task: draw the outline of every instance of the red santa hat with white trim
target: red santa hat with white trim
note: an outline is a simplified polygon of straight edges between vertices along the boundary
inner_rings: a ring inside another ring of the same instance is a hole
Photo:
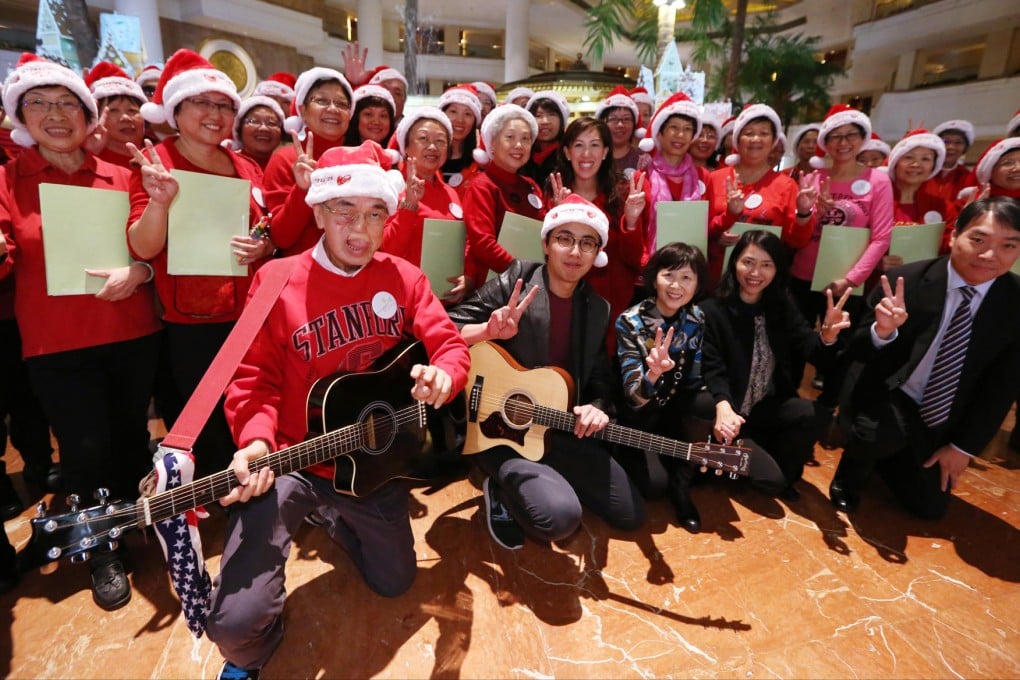
[[[543,90],[535,92],[529,100],[525,108],[534,115],[536,112],[533,107],[542,99],[547,99],[553,102],[557,108],[561,116],[562,123],[560,132],[561,136],[569,121],[570,115],[570,110],[569,105],[565,97],[561,94],[552,90]]]
[[[540,237],[544,241],[552,230],[559,226],[574,223],[582,224],[590,227],[596,231],[601,241],[599,251],[593,264],[597,267],[605,267],[608,263],[608,258],[605,251],[609,236],[609,219],[602,210],[586,199],[576,194],[570,194],[556,206],[549,210],[544,218]]]
[[[926,180],[934,177],[940,172],[944,164],[946,153],[945,145],[941,137],[923,128],[919,128],[909,132],[898,142],[892,148],[888,156],[887,165],[891,173],[895,173],[896,166],[900,159],[912,150],[922,148],[932,150],[935,154],[935,163],[932,171]]]
[[[392,167],[392,159],[379,144],[371,140],[367,140],[357,147],[334,147],[326,151],[318,160],[316,169],[312,172],[310,186],[304,200],[311,207],[329,200],[342,197],[352,198],[361,197],[376,198],[383,201],[390,216],[396,212],[399,197],[406,185],[401,173]]]
[[[644,87],[638,86],[629,91],[629,95],[634,102],[646,104],[654,108],[655,104],[654,98]]]
[[[241,102],[235,83],[223,72],[217,69],[206,59],[194,51],[186,49],[179,49],[166,62],[151,101],[142,105],[141,110],[143,116],[148,122],[157,124],[165,123],[177,130],[174,114],[175,108],[185,99],[208,93],[220,93],[231,99],[235,107],[239,107]]]
[[[530,88],[521,86],[513,88],[506,96],[503,103],[514,103],[514,100],[520,98],[525,98],[529,100],[536,92]]]
[[[502,104],[493,109],[485,118],[481,126],[480,145],[474,149],[472,154],[475,161],[484,166],[491,161],[491,154],[486,150],[491,148],[494,137],[508,122],[517,119],[525,121],[530,129],[533,141],[538,137],[538,126],[535,118],[528,110],[513,104]]]
[[[160,77],[163,69],[163,65],[152,63],[145,66],[134,79],[139,86],[144,86],[150,83],[158,83]]]
[[[1016,113],[1011,119],[1007,127],[1007,136],[1012,136],[1020,134],[1020,108]]]
[[[456,103],[468,107],[474,115],[476,127],[480,125],[482,120],[482,115],[481,110],[482,106],[476,88],[471,84],[461,84],[446,89],[440,96],[438,103],[438,108],[445,110],[448,105]]]
[[[821,127],[820,123],[810,123],[800,128],[793,138],[792,149],[795,151],[800,144],[804,135],[811,131],[820,132]]]
[[[294,89],[296,82],[296,75],[285,71],[280,71],[270,75],[264,80],[257,84],[253,94],[257,96],[266,96],[279,98],[285,100],[288,104],[295,98],[296,94]]]
[[[355,89],[353,93],[352,109],[362,100],[369,97],[374,97],[383,100],[389,107],[391,117],[395,116],[396,104],[389,90],[380,85],[368,84],[364,84]]]
[[[266,95],[254,95],[242,101],[235,119],[232,132],[233,146],[233,150],[240,150],[242,147],[240,136],[241,131],[245,119],[250,111],[255,108],[261,106],[268,108],[278,117],[281,128],[286,117],[278,102],[274,99]]]
[[[737,142],[744,127],[753,120],[763,118],[771,122],[773,126],[774,140],[773,145],[778,143],[783,132],[782,123],[776,111],[771,107],[764,104],[755,103],[746,105],[734,121],[731,143],[732,152],[725,157],[725,165],[734,166],[740,163],[740,158],[737,148]],[[783,138],[785,145],[785,136]]]
[[[655,112],[651,118],[646,136],[640,141],[638,146],[642,151],[649,152],[658,147],[659,143],[657,139],[662,127],[669,118],[674,115],[680,115],[687,116],[693,119],[695,123],[695,128],[692,139],[697,138],[700,133],[702,125],[700,107],[696,104],[684,93],[678,92],[669,97]]]
[[[473,81],[472,84],[479,95],[484,95],[490,98],[490,99],[494,108],[498,103],[498,99],[493,85],[484,81]]]
[[[22,147],[33,147],[36,142],[29,132],[24,122],[20,121],[15,113],[23,95],[33,88],[63,86],[78,98],[86,109],[87,130],[91,132],[98,123],[98,111],[96,102],[84,80],[70,69],[30,53],[23,53],[14,69],[7,77],[2,90],[3,107],[8,113],[13,129],[10,139]]]
[[[722,123],[719,133],[719,149],[721,149],[725,136],[732,133],[736,119],[736,116],[731,116]]]
[[[394,68],[385,65],[381,65],[372,70],[367,84],[376,85],[382,85],[383,82],[390,80],[397,80],[404,84],[405,89],[409,86],[405,76],[401,72]]]
[[[932,133],[941,137],[942,134],[949,132],[956,132],[963,135],[967,144],[968,148],[973,145],[976,135],[974,126],[970,121],[959,119],[942,122],[933,128]],[[962,155],[957,163],[963,163]]]
[[[988,148],[982,155],[977,164],[975,170],[975,176],[980,184],[988,184],[991,180],[992,172],[995,166],[1004,155],[1010,152],[1020,149],[1020,137],[1009,137],[997,141]]]
[[[635,132],[635,136],[640,139],[644,137],[645,131],[641,126],[641,119],[640,112],[635,101],[627,89],[622,86],[616,86],[597,106],[595,112],[595,117],[601,119],[603,113],[612,108],[623,108],[631,112],[634,118]]]
[[[352,107],[354,99],[353,89],[344,76],[337,70],[324,67],[314,67],[301,73],[295,81],[295,96],[290,105],[290,114],[283,123],[285,131],[303,135],[304,127],[304,122],[298,113],[298,105],[304,105],[308,96],[313,88],[320,83],[330,81],[335,81],[339,83],[345,92]]]
[[[97,101],[118,96],[125,96],[135,99],[140,105],[148,101],[140,85],[129,77],[127,73],[117,65],[107,61],[100,61],[89,70],[84,80]]]
[[[870,136],[861,146],[860,153],[867,151],[879,151],[887,159],[889,158],[891,151],[891,147],[874,132],[872,132]],[[889,162],[889,166],[893,166],[893,162]]]
[[[826,165],[827,152],[825,145],[828,135],[835,129],[848,124],[854,124],[861,128],[865,140],[870,137],[872,129],[869,117],[859,110],[844,104],[836,104],[831,107],[821,124],[817,141],[816,155],[809,161],[810,165],[816,169],[823,169]]]
[[[423,120],[432,120],[442,125],[451,139],[453,134],[452,125],[449,119],[443,111],[438,108],[430,106],[422,106],[405,115],[397,125],[395,132],[390,141],[389,146],[399,151],[400,157],[406,157],[406,147],[411,128],[417,123]]]

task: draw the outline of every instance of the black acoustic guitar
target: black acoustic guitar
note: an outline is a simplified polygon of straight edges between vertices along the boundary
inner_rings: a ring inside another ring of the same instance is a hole
[[[419,342],[398,346],[377,362],[378,369],[365,372],[336,373],[316,381],[307,398],[310,438],[301,443],[275,452],[251,462],[248,470],[253,473],[270,467],[277,476],[336,459],[334,486],[338,492],[356,496],[364,496],[396,477],[419,478],[426,423],[426,405],[412,399],[410,371],[413,364],[424,361],[424,350]],[[81,556],[105,544],[116,541],[128,531],[141,529],[199,506],[216,502],[239,484],[233,471],[228,469],[189,483],[133,502],[114,501],[60,515],[41,516],[31,520],[32,537],[19,556],[23,568],[33,568],[67,557]]]

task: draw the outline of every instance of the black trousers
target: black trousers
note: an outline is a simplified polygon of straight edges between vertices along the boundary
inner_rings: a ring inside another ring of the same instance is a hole
[[[137,484],[152,468],[148,445],[147,415],[158,348],[158,335],[153,334],[142,338],[28,358],[26,362],[33,387],[42,405],[58,443],[64,488],[71,493],[78,493],[87,503],[96,487],[107,487],[116,498],[134,499],[138,496]]]
[[[48,422],[41,406],[32,389],[26,366],[21,356],[22,348],[18,327],[14,319],[0,320],[0,457],[6,449],[8,434],[12,444],[19,452],[26,466],[34,468],[44,474],[52,461],[52,449]],[[0,459],[0,475],[6,472],[5,464]],[[10,422],[9,433],[4,417],[9,416]]]
[[[858,413],[849,418],[848,439],[834,477],[853,493],[860,493],[875,470],[887,484],[899,503],[916,516],[927,519],[938,519],[944,516],[952,493],[941,490],[941,472],[939,464],[925,469],[922,464],[943,444],[938,430],[928,427],[920,418],[918,406],[909,396],[897,389],[870,404],[869,413]]]

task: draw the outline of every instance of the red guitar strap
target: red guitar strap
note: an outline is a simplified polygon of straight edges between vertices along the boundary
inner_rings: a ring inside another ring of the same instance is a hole
[[[161,448],[190,451],[213,409],[224,392],[237,367],[285,286],[296,264],[289,261],[286,266],[273,266],[265,273],[260,286],[246,306],[231,332],[200,381],[171,429],[161,443]]]

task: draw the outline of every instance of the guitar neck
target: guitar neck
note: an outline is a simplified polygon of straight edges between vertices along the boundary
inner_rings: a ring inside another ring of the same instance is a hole
[[[360,448],[365,444],[366,423],[355,423],[264,456],[249,463],[248,470],[253,475],[266,468],[271,469],[276,477],[325,462]],[[166,520],[188,510],[217,501],[240,484],[232,470],[228,469],[161,493],[139,499],[137,506],[144,525],[149,525]],[[422,407],[417,403],[395,412],[397,419],[415,413]]]
[[[593,438],[630,447],[654,452],[689,461],[696,458],[693,444],[610,423],[603,429],[592,435]],[[539,405],[535,405],[534,422],[539,425],[572,433],[576,423],[576,416],[568,412],[560,411]]]

